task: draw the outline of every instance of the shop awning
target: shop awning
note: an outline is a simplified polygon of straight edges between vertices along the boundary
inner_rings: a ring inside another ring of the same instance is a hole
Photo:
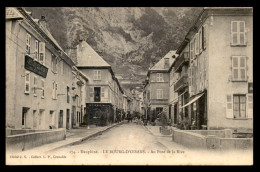
[[[201,97],[204,93],[203,93],[201,94],[200,94],[196,96],[194,97],[196,98],[194,98],[189,102],[183,106],[181,107],[183,108],[193,103]]]

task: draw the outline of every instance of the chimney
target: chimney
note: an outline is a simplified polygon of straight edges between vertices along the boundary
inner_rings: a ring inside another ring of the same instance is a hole
[[[169,58],[165,58],[164,61],[164,68],[167,69],[169,68]]]
[[[40,25],[45,29],[46,29],[47,23],[45,16],[41,16],[41,17],[38,22],[39,22]]]

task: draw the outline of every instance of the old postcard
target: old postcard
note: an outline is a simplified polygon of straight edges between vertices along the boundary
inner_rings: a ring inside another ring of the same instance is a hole
[[[248,7],[5,7],[6,45],[6,165],[253,165],[253,7]]]

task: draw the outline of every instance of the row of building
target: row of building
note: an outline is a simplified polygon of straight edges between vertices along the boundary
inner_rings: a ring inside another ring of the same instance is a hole
[[[6,127],[17,129],[35,129],[70,128],[77,127],[82,124],[89,125],[107,125],[116,121],[124,115],[128,115],[133,116],[136,111],[140,112],[140,97],[136,95],[133,90],[126,94],[115,75],[110,65],[89,46],[86,41],[81,40],[77,46],[72,48],[68,48],[64,51],[53,37],[46,27],[46,20],[44,16],[39,19],[34,19],[31,13],[20,7],[13,8],[9,7],[6,10]]]
[[[252,131],[253,127],[253,15],[252,8],[222,8],[204,8],[186,35],[183,41],[176,51],[171,51],[156,64],[149,69],[145,83],[143,95],[145,114],[150,120],[154,120],[152,115],[157,115],[163,111],[167,114],[168,120],[174,125],[187,121],[190,125],[198,129],[214,129],[231,128],[235,130]]]

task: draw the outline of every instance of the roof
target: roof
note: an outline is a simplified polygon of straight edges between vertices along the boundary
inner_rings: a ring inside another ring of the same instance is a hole
[[[24,17],[13,7],[6,7],[6,12],[5,13],[6,19],[23,19]]]
[[[77,67],[111,67],[102,57],[98,55],[92,47],[85,41],[81,41],[80,44],[77,45]]]
[[[170,67],[174,61],[174,58],[171,56],[175,55],[176,51],[170,50],[172,51],[170,51],[158,62],[150,69],[148,70],[151,71],[166,70],[168,71]],[[165,58],[169,58],[169,67],[165,68],[164,63],[165,63],[164,60]]]

